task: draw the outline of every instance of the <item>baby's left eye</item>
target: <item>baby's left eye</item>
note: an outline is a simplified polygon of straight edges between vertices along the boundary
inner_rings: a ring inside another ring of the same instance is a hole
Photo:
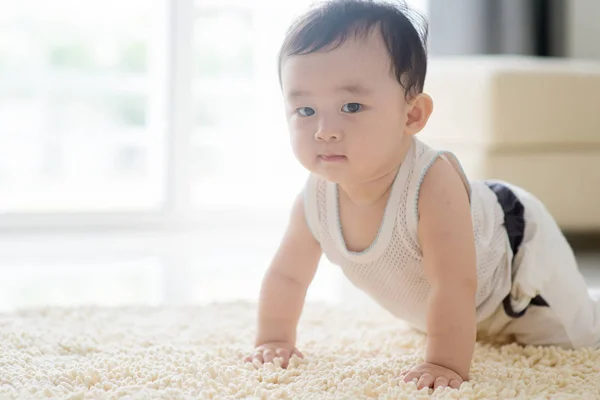
[[[348,103],[342,106],[342,111],[348,113],[355,113],[361,110],[362,109],[362,105],[358,103]]]

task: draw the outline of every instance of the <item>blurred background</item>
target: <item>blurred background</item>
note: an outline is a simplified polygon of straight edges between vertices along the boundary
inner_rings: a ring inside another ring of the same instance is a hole
[[[0,18],[0,312],[26,307],[50,306],[202,303],[257,298],[261,278],[280,240],[291,202],[307,177],[290,151],[277,78],[276,53],[290,19],[313,1],[303,0],[56,0],[3,1]],[[410,4],[430,18],[432,65],[447,57],[503,54],[600,62],[600,3],[596,0],[548,1],[410,0]],[[339,271],[324,260],[308,299],[335,302],[358,295],[343,283]],[[591,282],[598,282],[600,241],[587,235],[585,250],[579,254]]]

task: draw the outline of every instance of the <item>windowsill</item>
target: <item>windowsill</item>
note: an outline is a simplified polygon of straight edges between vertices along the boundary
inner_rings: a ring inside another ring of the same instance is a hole
[[[289,210],[282,208],[268,210],[264,209],[218,209],[214,208],[180,214],[161,212],[137,212],[133,211],[120,213],[109,212],[101,213],[10,213],[0,214],[0,234],[26,232],[26,233],[75,231],[82,232],[89,232],[113,230],[170,232],[175,231],[192,231],[197,229],[216,228],[234,229],[238,227],[258,227],[268,229],[281,226],[287,222]]]

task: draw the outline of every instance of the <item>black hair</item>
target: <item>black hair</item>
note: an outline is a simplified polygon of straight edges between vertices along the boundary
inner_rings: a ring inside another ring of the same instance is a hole
[[[296,19],[288,29],[278,55],[278,67],[280,82],[282,63],[286,57],[307,54],[319,51],[331,51],[341,45],[352,35],[356,38],[365,38],[370,34],[373,28],[378,27],[387,48],[391,63],[391,71],[404,89],[407,98],[423,91],[427,67],[427,44],[428,24],[424,17],[408,7],[404,1],[346,0],[330,0],[319,4]]]

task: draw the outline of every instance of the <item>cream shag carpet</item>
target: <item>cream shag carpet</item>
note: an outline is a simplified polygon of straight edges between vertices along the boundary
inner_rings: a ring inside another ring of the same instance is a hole
[[[600,397],[600,351],[568,351],[552,348],[523,348],[516,345],[496,346],[478,343],[470,381],[457,390],[417,391],[415,385],[400,383],[400,371],[420,361],[425,338],[376,308],[345,310],[324,305],[308,305],[303,315],[299,332],[299,346],[307,358],[303,361],[293,360],[288,371],[271,364],[258,370],[240,360],[251,348],[255,323],[255,306],[247,302],[187,308],[133,308],[107,309],[101,308],[32,310],[0,315],[0,398],[112,399],[117,398],[146,399],[210,399],[289,399],[436,398],[443,399],[552,398],[594,399]]]

